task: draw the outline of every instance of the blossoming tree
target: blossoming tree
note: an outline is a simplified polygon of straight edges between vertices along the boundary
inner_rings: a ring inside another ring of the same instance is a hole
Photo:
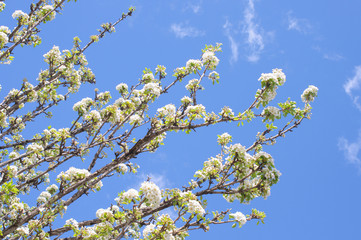
[[[254,219],[262,222],[265,214],[255,209],[248,213],[233,212],[229,209],[220,209],[212,212],[206,208],[208,196],[215,194],[229,202],[247,203],[256,197],[268,197],[272,185],[278,182],[280,174],[276,168],[272,156],[262,150],[264,145],[274,144],[278,138],[293,130],[306,118],[310,117],[311,103],[317,95],[318,88],[311,86],[302,93],[303,108],[297,108],[295,101],[279,102],[277,107],[268,105],[276,96],[276,90],[285,83],[286,78],[281,69],[275,69],[259,78],[261,87],[255,94],[255,98],[244,111],[236,113],[226,106],[219,113],[209,112],[197,99],[197,92],[203,88],[201,83],[208,79],[215,83],[221,76],[215,71],[219,61],[215,54],[222,49],[220,44],[206,46],[200,58],[187,61],[184,66],[175,69],[171,77],[167,77],[166,68],[158,65],[154,71],[146,69],[138,83],[132,87],[123,82],[115,86],[119,94],[114,102],[110,93],[97,91],[94,98],[87,97],[73,105],[78,117],[62,129],[46,128],[40,132],[33,132],[33,137],[25,138],[22,133],[30,121],[35,121],[43,115],[50,115],[49,111],[76,94],[82,84],[95,82],[95,77],[87,63],[84,53],[94,43],[100,40],[108,33],[113,32],[117,24],[133,14],[134,7],[114,22],[103,24],[97,35],[91,36],[88,43],[81,45],[80,39],[75,36],[73,48],[69,50],[61,50],[55,46],[43,56],[48,68],[40,72],[36,80],[22,82],[17,89],[12,89],[0,102],[0,238],[7,239],[112,239],[131,238],[154,239],[184,239],[190,234],[190,230],[202,229],[207,231],[213,224],[231,224],[239,227]],[[249,147],[238,143],[232,144],[232,136],[225,132],[217,137],[221,152],[204,162],[202,168],[194,171],[194,177],[179,188],[161,190],[151,179],[142,183],[139,189],[124,189],[113,202],[106,203],[109,207],[105,209],[101,208],[94,213],[94,218],[83,221],[61,218],[69,206],[85,195],[100,191],[103,179],[137,172],[138,166],[134,160],[138,155],[156,151],[170,131],[183,131],[187,133],[195,129],[224,122],[249,122],[258,117],[264,122],[265,129],[257,134],[256,139]],[[29,14],[17,9],[12,15],[18,24],[12,31],[6,26],[0,26],[0,62],[6,64],[13,62],[13,50],[19,46],[40,44],[39,26],[54,19],[66,0],[45,1],[40,0],[31,4]],[[178,100],[178,104],[168,104],[159,108],[154,115],[150,113],[149,106],[156,103],[158,98],[184,82],[188,95]],[[82,158],[83,168],[71,167],[64,171],[57,170],[72,160]],[[24,193],[36,198],[36,204],[31,205],[24,200]],[[277,128],[274,123],[282,118],[288,119],[283,125]],[[171,208],[175,211],[172,217],[160,211]],[[135,135],[138,129],[143,129],[144,136]],[[0,1],[0,11],[5,9],[5,3]],[[168,85],[163,81],[166,77],[172,79]]]

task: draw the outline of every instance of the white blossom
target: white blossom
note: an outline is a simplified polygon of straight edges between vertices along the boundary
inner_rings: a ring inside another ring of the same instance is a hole
[[[235,218],[233,219],[240,223],[241,226],[245,224],[247,221],[246,217],[243,213],[239,212],[234,213],[228,215],[233,218]]]
[[[115,200],[116,202],[121,203],[123,201],[129,201],[134,199],[140,196],[139,195],[139,194],[137,190],[133,189],[129,189],[129,190],[121,194],[119,198],[118,196]]]
[[[58,192],[58,186],[54,184],[51,185],[46,188],[46,192],[47,191],[52,194],[56,192],[57,190]]]
[[[79,114],[83,114],[87,112],[89,109],[94,103],[92,99],[88,97],[87,98],[83,98],[82,100],[78,102],[73,105],[73,110],[78,112]]]
[[[159,84],[159,83],[150,82],[150,83],[145,84],[142,90],[143,92],[147,94],[148,93],[155,95],[157,98],[160,94],[162,89],[160,85]]]
[[[199,80],[197,79],[191,79],[185,87],[188,91],[194,91],[198,89],[199,87],[200,89]]]
[[[101,208],[97,210],[96,213],[96,217],[100,219],[108,219],[112,217],[113,217],[113,212],[109,209],[103,209]]]
[[[149,81],[154,81],[154,75],[151,73],[147,73],[143,75],[142,80],[144,81],[151,82]]]
[[[129,119],[129,123],[132,125],[139,124],[143,121],[142,117],[141,117],[137,114],[132,115]]]
[[[202,104],[197,104],[199,105],[192,106],[188,106],[186,110],[185,109],[185,113],[189,116],[195,117],[193,118],[195,119],[202,119],[204,114],[206,113],[205,108]]]
[[[78,224],[78,223],[75,219],[71,218],[71,219],[66,220],[65,225],[73,226],[77,228],[79,227]]]
[[[312,85],[308,85],[310,86],[308,88],[304,90],[303,94],[301,95],[302,101],[306,103],[314,101],[315,97],[317,97],[318,89],[318,88]]]
[[[57,177],[58,179],[62,179],[68,181],[80,180],[85,178],[90,175],[89,171],[85,169],[78,169],[74,167],[70,167],[65,173],[63,172],[60,173]]]
[[[157,111],[161,117],[172,117],[174,116],[176,111],[176,107],[172,104],[169,104],[163,107],[158,109]]]
[[[188,212],[197,214],[198,215],[204,215],[205,213],[205,211],[201,205],[197,200],[190,200],[188,203]]]
[[[143,237],[145,238],[149,236],[154,230],[155,226],[154,224],[150,224],[146,226],[143,231]]]
[[[190,72],[194,72],[198,70],[201,70],[202,66],[203,66],[202,61],[193,59],[191,59],[187,61],[186,65],[186,69]]]
[[[120,165],[119,163],[119,168],[120,170],[123,174],[127,172],[128,172],[128,168],[127,165],[126,165],[122,163]]]
[[[219,61],[219,59],[215,56],[214,52],[210,51],[207,51],[203,53],[202,58],[202,62],[204,65],[208,65],[208,68],[213,69],[218,65]]]
[[[263,82],[264,83],[268,82],[269,83],[273,83],[279,86],[282,86],[286,80],[286,76],[285,75],[282,71],[282,69],[277,69],[277,68],[272,70],[272,73],[262,73],[260,79],[259,77],[259,81]]]
[[[6,5],[4,2],[0,2],[0,12],[3,11]]]
[[[147,181],[142,183],[140,188],[143,193],[145,198],[147,199],[149,204],[150,204],[150,207],[154,208],[158,206],[159,206],[162,196],[161,197],[161,192],[158,186],[151,182]]]
[[[193,101],[190,97],[186,96],[185,96],[181,99],[181,103],[184,105],[187,105],[193,102]]]
[[[281,113],[279,108],[271,106],[269,106],[265,108],[262,112],[262,114],[265,118],[266,119],[274,120],[275,118],[277,119],[281,117]]]
[[[28,236],[29,234],[29,228],[25,226],[22,226],[16,229],[16,231],[21,235],[23,235]]]
[[[124,93],[128,92],[128,85],[124,83],[121,83],[116,86],[116,90],[120,93]]]
[[[31,144],[27,146],[27,151],[34,151],[35,153],[39,153],[44,150],[43,146],[42,146],[39,144],[35,143],[31,143]]]
[[[3,46],[8,43],[8,38],[7,34],[1,31],[0,32],[0,46]]]
[[[20,10],[16,10],[12,15],[12,18],[15,19],[23,18],[28,19],[28,14],[27,14]]]
[[[232,136],[226,132],[227,133],[224,133],[220,135],[218,135],[218,137],[217,141],[219,145],[226,145],[232,141]]]

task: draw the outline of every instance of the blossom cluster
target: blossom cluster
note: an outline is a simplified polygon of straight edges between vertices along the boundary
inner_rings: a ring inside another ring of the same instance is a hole
[[[189,200],[188,205],[188,212],[192,213],[193,215],[193,213],[199,215],[204,215],[205,213],[205,211],[201,204],[196,200]]]
[[[74,167],[70,167],[67,171],[63,172],[63,170],[57,177],[57,179],[65,181],[70,181],[68,182],[77,181],[83,179],[89,176],[90,174],[90,172],[88,170],[84,169],[78,169]]]
[[[246,217],[243,213],[239,212],[237,212],[235,213],[229,214],[229,216],[230,218],[235,220],[235,221],[239,222],[240,226],[244,225],[247,221]]]
[[[119,196],[115,199],[116,203],[117,201],[120,205],[121,203],[126,204],[130,203],[133,199],[135,199],[139,197],[139,192],[137,190],[133,189],[129,189],[129,190],[123,193],[119,194]]]
[[[204,166],[202,170],[200,170],[195,173],[195,177],[196,177],[200,179],[212,178],[218,176],[218,174],[222,171],[223,167],[222,160],[220,157],[211,157],[210,159],[204,162]]]
[[[264,121],[268,120],[269,121],[274,121],[276,119],[280,119],[281,117],[281,112],[279,108],[271,106],[269,106],[265,108],[264,109],[262,112],[262,116],[264,117]]]
[[[151,182],[147,181],[141,184],[140,190],[141,190],[144,197],[147,200],[146,205],[152,208],[158,207],[160,203],[162,198],[160,188],[155,184]]]
[[[232,136],[226,132],[227,133],[224,133],[220,135],[218,135],[218,139],[217,140],[218,144],[224,146],[231,142],[232,140]]]
[[[202,56],[202,63],[208,67],[208,69],[215,69],[219,62],[219,59],[216,57],[214,52],[212,51],[205,51]]]
[[[318,89],[318,88],[312,85],[308,85],[310,86],[306,89],[304,91],[301,96],[303,102],[308,103],[314,101],[315,97],[317,97]]]
[[[278,86],[282,86],[285,82],[286,81],[286,77],[284,73],[283,74],[282,69],[277,69],[277,68],[272,70],[272,73],[262,73],[260,79],[259,77],[259,81],[261,81],[261,85],[264,89],[264,91],[261,97],[261,92],[259,89],[257,92],[256,97],[260,97],[261,102],[263,106],[267,105],[270,101],[274,99],[276,95],[276,91],[278,87]]]

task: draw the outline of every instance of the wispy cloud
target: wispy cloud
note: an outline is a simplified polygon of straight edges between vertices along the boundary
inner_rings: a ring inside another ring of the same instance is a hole
[[[256,62],[259,60],[261,51],[264,49],[263,36],[262,36],[260,27],[256,24],[254,20],[255,18],[255,9],[253,0],[249,0],[246,8],[244,12],[244,17],[245,25],[243,31],[247,36],[246,43],[248,44],[249,50],[248,61],[252,62]]]
[[[341,55],[337,54],[325,54],[324,53],[323,58],[331,61],[339,61],[344,59],[345,58]]]
[[[193,2],[188,2],[185,9],[187,10],[189,9],[195,14],[196,14],[200,11],[201,7],[201,5],[202,1],[197,1],[199,2],[191,1]]]
[[[358,139],[354,142],[350,142],[345,138],[343,137],[339,139],[338,145],[339,149],[343,151],[345,156],[345,157],[349,163],[356,165],[358,168],[360,172],[361,170],[361,161],[359,157],[359,155],[361,148],[361,129],[359,132]]]
[[[232,29],[232,25],[227,19],[226,22],[223,26],[224,31],[225,29],[225,34],[229,41],[231,49],[232,54],[231,55],[230,62],[233,63],[238,61],[239,53],[238,44],[232,35],[231,31]]]
[[[288,30],[295,30],[301,33],[305,34],[309,33],[312,29],[312,25],[310,23],[307,19],[297,18],[293,16],[293,12],[291,11],[289,11],[287,15],[288,17]]]
[[[359,102],[359,98],[360,96],[353,93],[354,91],[359,89],[360,88],[361,80],[361,65],[355,67],[355,75],[351,78],[347,80],[343,87],[345,91],[351,98],[356,107],[361,111],[361,105]]]
[[[172,32],[173,32],[177,38],[192,37],[204,36],[205,34],[205,32],[197,29],[187,24],[181,23],[175,23],[170,26],[171,33]]]

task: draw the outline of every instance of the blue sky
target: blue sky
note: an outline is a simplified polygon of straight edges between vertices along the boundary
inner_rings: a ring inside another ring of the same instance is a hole
[[[121,82],[136,83],[145,67],[153,69],[159,64],[165,65],[169,76],[174,68],[185,65],[188,59],[199,58],[205,44],[223,43],[223,52],[218,55],[221,61],[217,70],[221,77],[219,85],[206,85],[206,90],[199,94],[200,101],[209,110],[218,111],[225,105],[236,111],[241,111],[253,100],[255,92],[261,86],[257,80],[261,73],[271,72],[273,68],[282,68],[288,78],[285,85],[279,89],[276,101],[284,101],[289,97],[301,105],[300,94],[311,84],[319,87],[319,96],[313,104],[312,119],[304,122],[294,132],[279,140],[276,145],[265,149],[275,158],[276,167],[283,173],[279,183],[272,188],[271,195],[267,200],[257,199],[249,205],[228,204],[222,199],[210,199],[210,210],[231,208],[248,214],[253,207],[266,212],[265,224],[248,223],[241,229],[233,229],[229,226],[216,226],[206,233],[200,231],[191,233],[190,239],[217,239],[221,237],[240,239],[341,239],[354,239],[361,234],[359,222],[361,195],[361,90],[361,34],[359,30],[361,19],[361,2],[356,0],[341,1],[323,0],[318,1],[254,0],[221,1],[217,0],[133,1],[105,0],[80,0],[76,3],[68,3],[55,20],[42,26],[43,43],[38,48],[24,47],[15,51],[15,61],[10,65],[0,66],[2,91],[0,95],[4,96],[10,89],[19,85],[24,77],[34,83],[39,71],[46,67],[42,57],[54,44],[63,49],[71,49],[73,36],[78,36],[86,42],[102,23],[115,20],[131,6],[137,7],[134,15],[118,26],[116,32],[90,48],[86,54],[90,67],[97,76],[97,85],[81,87],[80,92],[54,112],[54,119],[33,123],[32,130],[41,130],[44,126],[65,127],[76,115],[71,109],[73,104],[86,96],[93,96],[94,87],[115,93],[115,86]],[[233,142],[250,145],[261,125],[257,122],[240,127],[231,124],[209,127],[187,135],[183,133],[169,133],[163,147],[153,154],[145,154],[136,161],[142,166],[137,176],[130,175],[113,181],[98,194],[91,194],[75,205],[64,219],[72,217],[80,219],[94,218],[97,207],[107,208],[121,190],[136,187],[149,176],[163,187],[179,187],[186,184],[195,172],[207,158],[218,154],[217,135],[228,131],[233,137]],[[28,1],[8,1],[6,10],[0,14],[1,25],[14,26],[15,22],[10,16],[17,9],[28,10]],[[183,85],[160,100],[155,109],[168,103],[177,103],[186,93]]]

